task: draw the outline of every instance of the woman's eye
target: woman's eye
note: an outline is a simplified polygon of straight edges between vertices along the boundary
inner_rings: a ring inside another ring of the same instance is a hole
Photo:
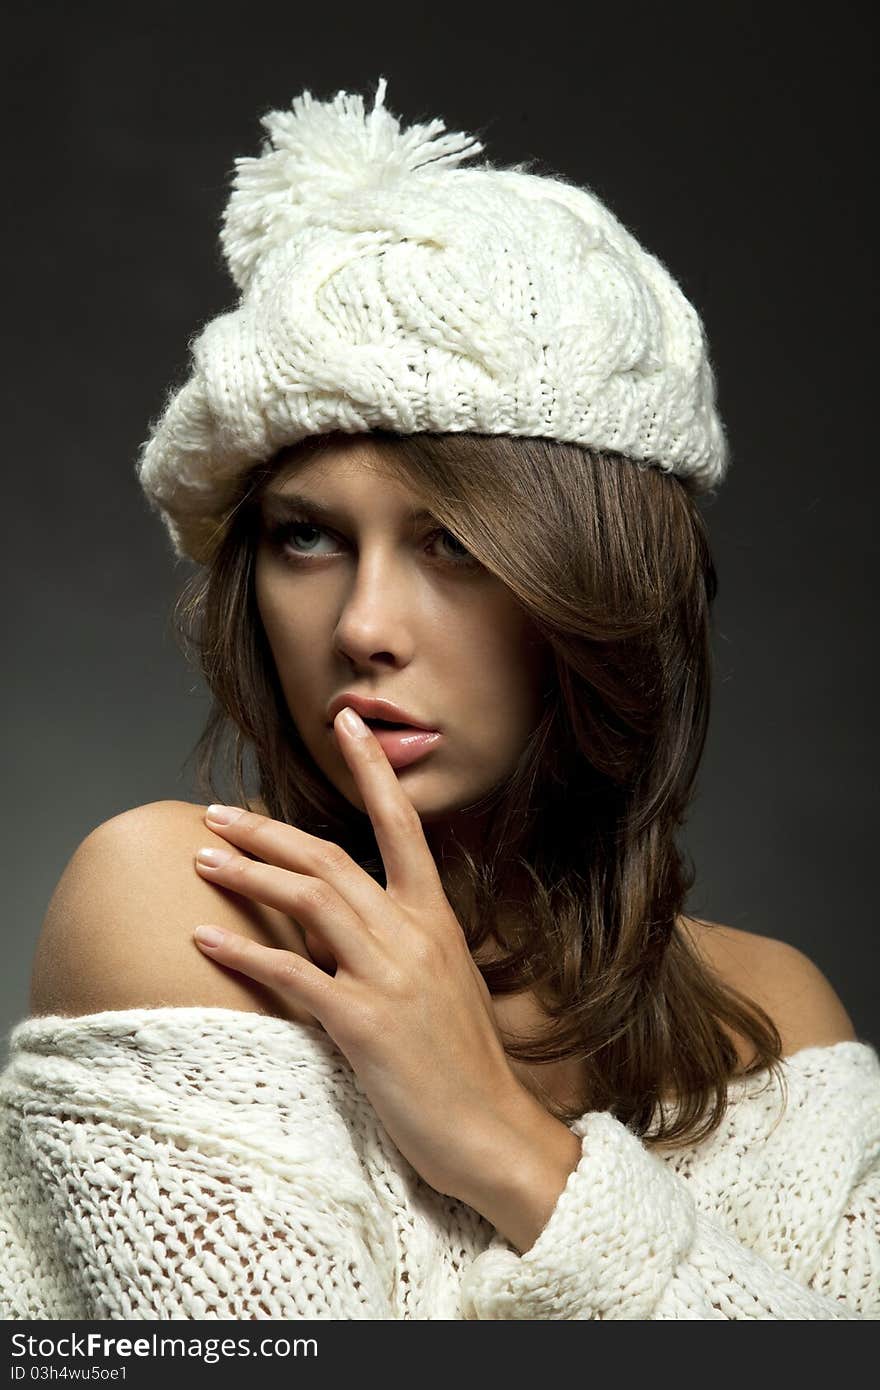
[[[333,549],[322,551],[316,547],[321,536],[333,541],[333,533],[305,519],[293,518],[269,528],[269,538],[274,548],[290,559],[305,558],[315,555],[321,556],[334,553]],[[441,538],[448,548],[445,554],[439,552],[439,559],[452,565],[464,568],[474,568],[480,563],[447,528],[438,528],[428,538],[428,544],[432,549]]]
[[[444,528],[434,533],[434,537],[444,537],[452,544],[453,550],[453,562],[468,565],[475,565],[479,563],[456,537],[448,530]]]
[[[305,520],[291,520],[276,527],[271,533],[272,541],[279,549],[283,549],[293,536],[299,532],[324,534],[321,528]],[[306,547],[303,551],[297,547],[294,548],[293,554],[314,554],[314,544],[313,537],[306,535]]]

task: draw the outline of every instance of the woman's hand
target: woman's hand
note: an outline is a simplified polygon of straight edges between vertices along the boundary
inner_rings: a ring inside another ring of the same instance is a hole
[[[236,934],[223,933],[217,945],[195,936],[213,959],[281,992],[308,1008],[345,1054],[393,1142],[426,1182],[442,1193],[467,1201],[477,1172],[485,1174],[508,1138],[535,1124],[536,1099],[516,1076],[501,1042],[490,995],[445,893],[418,815],[380,745],[363,721],[359,732],[350,732],[340,711],[333,726],[372,823],[386,873],[385,890],[337,845],[262,815],[230,807],[235,818],[223,825],[206,814],[207,824],[230,843],[230,858],[213,868],[197,858],[198,870],[212,881],[293,916],[336,964],[335,976],[294,952],[262,946]]]

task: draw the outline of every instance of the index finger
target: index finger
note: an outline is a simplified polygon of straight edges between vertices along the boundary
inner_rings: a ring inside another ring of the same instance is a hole
[[[333,727],[362,797],[373,826],[386,874],[387,889],[392,896],[417,903],[428,894],[434,895],[440,882],[438,870],[426,838],[420,816],[402,786],[381,745],[367,725],[355,714],[356,725],[349,725],[343,716],[351,712],[347,707],[334,718]]]

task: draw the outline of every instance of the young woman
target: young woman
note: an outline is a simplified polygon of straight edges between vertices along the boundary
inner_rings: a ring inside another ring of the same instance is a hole
[[[192,379],[170,399],[141,456],[139,475],[180,553],[199,563],[177,613],[216,702],[199,747],[199,783],[212,805],[156,802],[105,821],[80,844],[52,897],[35,960],[30,1016],[15,1027],[0,1087],[0,1313],[9,1318],[855,1318],[880,1316],[880,1063],[817,968],[794,947],[685,915],[693,880],[674,841],[691,799],[709,717],[711,611],[717,582],[697,498],[721,479],[728,461],[700,322],[669,275],[587,191],[518,170],[456,167],[482,146],[433,124],[403,132],[383,106],[383,80],[370,116],[347,94],[266,117],[273,143],[239,165],[222,241],[243,300],[196,341]],[[231,733],[233,805],[222,806],[214,772]]]

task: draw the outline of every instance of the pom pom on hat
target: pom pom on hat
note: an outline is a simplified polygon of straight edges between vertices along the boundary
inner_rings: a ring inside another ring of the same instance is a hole
[[[446,125],[439,119],[405,128],[384,106],[387,79],[379,78],[372,111],[365,117],[363,96],[340,91],[331,102],[316,102],[308,89],[294,99],[290,110],[270,112],[260,119],[267,134],[260,156],[235,158],[235,182],[223,219],[220,240],[232,278],[242,291],[249,285],[256,261],[271,247],[280,245],[293,236],[318,209],[334,203],[348,203],[356,193],[389,191],[397,182],[425,171],[435,175],[438,167],[456,165],[484,150],[480,141],[463,133],[443,134]]]
[[[303,91],[286,111],[272,111],[261,119],[268,136],[258,157],[238,157],[219,239],[241,299],[236,308],[209,321],[191,343],[191,375],[169,398],[138,453],[137,472],[143,491],[166,525],[175,553],[208,564],[220,543],[245,472],[307,436],[334,432],[464,432],[552,438],[619,453],[641,467],[654,466],[687,479],[693,491],[711,491],[724,476],[730,459],[701,318],[665,266],[643,247],[589,188],[515,167],[468,163],[484,146],[463,132],[447,133],[441,119],[405,127],[384,107],[387,83],[382,77],[369,114],[360,96],[342,91],[325,103]]]

